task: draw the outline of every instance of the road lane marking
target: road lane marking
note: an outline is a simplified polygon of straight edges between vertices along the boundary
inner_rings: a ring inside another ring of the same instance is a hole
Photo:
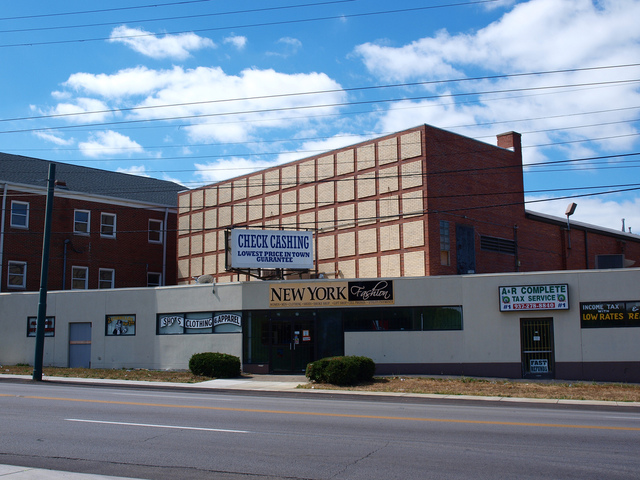
[[[244,413],[265,413],[272,414],[308,416],[381,420],[410,421],[418,422],[453,423],[483,425],[560,428],[606,430],[629,431],[640,431],[640,427],[624,427],[589,425],[579,425],[544,423],[514,422],[470,420],[388,416],[331,413],[258,409],[249,409],[226,407],[182,405],[151,403],[85,399],[79,399],[56,397],[34,396],[7,394],[0,394],[0,397],[9,397],[38,400],[103,404],[147,407],[188,409],[218,411],[228,411]]]
[[[185,430],[192,430],[207,431],[229,433],[252,433],[244,430],[236,430],[212,428],[198,427],[178,426],[154,424],[131,423],[127,422],[104,421],[81,419],[65,419],[66,421],[86,423],[103,424],[127,426],[132,426],[156,428],[176,429]]]

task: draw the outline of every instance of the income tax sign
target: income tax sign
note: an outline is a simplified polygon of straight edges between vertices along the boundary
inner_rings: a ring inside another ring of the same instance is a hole
[[[231,263],[231,268],[275,268],[298,269],[313,269],[313,241],[312,232],[300,231],[263,230],[232,229],[230,237]]]
[[[569,310],[568,284],[546,284],[544,285],[506,286],[499,287],[500,311],[552,310]]]

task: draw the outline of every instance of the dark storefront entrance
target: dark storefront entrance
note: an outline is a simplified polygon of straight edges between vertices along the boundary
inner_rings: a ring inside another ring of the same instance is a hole
[[[344,354],[344,339],[341,313],[336,310],[299,309],[301,310],[251,311],[245,313],[245,324],[243,330],[243,370],[249,373],[299,373],[304,372],[308,363],[320,358]]]
[[[522,363],[522,378],[546,378],[550,379],[555,377],[554,345],[553,328],[553,318],[533,318],[531,319],[521,319],[521,341]]]
[[[271,319],[269,328],[271,341],[270,350],[270,363],[272,372],[302,372],[306,370],[306,365],[315,359],[315,344],[316,332],[314,316],[294,317]]]

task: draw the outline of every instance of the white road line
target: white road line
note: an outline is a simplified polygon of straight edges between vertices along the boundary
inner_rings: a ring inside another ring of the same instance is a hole
[[[179,426],[165,425],[149,424],[133,423],[109,421],[88,420],[82,419],[64,419],[67,421],[87,423],[108,424],[115,425],[132,426],[156,428],[178,429],[185,430],[194,430],[218,432],[231,433],[250,433],[252,432],[241,430],[234,430],[210,428],[198,427]]]

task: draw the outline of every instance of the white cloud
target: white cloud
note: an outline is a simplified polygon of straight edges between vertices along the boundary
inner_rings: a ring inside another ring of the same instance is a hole
[[[240,50],[244,49],[247,43],[247,37],[243,36],[235,35],[230,35],[224,39],[224,43],[226,44],[230,44],[239,50]]]
[[[67,121],[75,123],[102,122],[112,116],[112,113],[107,105],[103,101],[93,98],[79,97],[70,102],[57,104],[54,108],[45,113],[54,116],[60,116]]]
[[[274,52],[274,51],[265,52],[268,55],[273,56],[288,57],[297,53],[302,47],[302,42],[296,38],[290,37],[282,37],[276,42],[283,46],[283,50]]]
[[[629,148],[637,141],[634,110],[614,110],[640,104],[640,92],[635,83],[606,86],[605,82],[639,78],[640,68],[610,69],[578,71],[584,67],[632,64],[640,57],[640,32],[634,19],[640,18],[640,3],[636,0],[603,0],[599,2],[588,0],[532,0],[517,5],[497,21],[475,32],[452,35],[445,30],[399,47],[368,43],[356,47],[355,54],[360,56],[370,73],[386,81],[433,81],[517,72],[569,70],[555,75],[515,76],[484,80],[427,84],[422,91],[425,96],[439,94],[441,98],[413,102],[414,111],[407,110],[407,102],[391,106],[379,121],[384,131],[393,131],[424,122],[472,136],[486,134],[481,127],[455,127],[462,125],[502,124],[506,130],[530,132],[522,138],[525,145],[550,144],[555,142],[600,139],[592,144],[605,151]],[[476,93],[476,97],[469,95],[446,98],[449,93]],[[629,123],[607,124],[620,119]],[[550,88],[564,85],[575,86],[568,88]]]
[[[526,208],[531,211],[555,216],[561,218],[565,218],[565,212],[569,203],[574,202],[578,205],[575,212],[569,220],[605,227],[618,231],[622,231],[622,221],[624,217],[627,234],[630,226],[633,233],[640,234],[640,197],[637,196],[631,200],[609,200],[597,197],[565,199],[561,200],[551,200],[545,201],[543,197],[527,196],[526,200],[530,202],[536,199],[536,203],[527,203]]]
[[[100,96],[109,99],[116,99],[139,95],[146,95],[175,82],[185,73],[179,66],[169,70],[152,70],[142,66],[121,70],[113,74],[93,74],[80,72],[71,75],[63,85],[75,92],[79,91],[87,94]],[[72,92],[67,91],[65,96],[69,96]],[[59,92],[56,97],[62,96]]]
[[[619,63],[631,63],[638,58],[640,34],[636,20],[640,15],[640,3],[636,0],[605,0],[595,3],[591,0],[532,0],[517,5],[499,20],[474,33],[453,35],[444,30],[439,31],[434,37],[426,37],[401,47],[392,47],[369,43],[356,46],[355,53],[361,56],[370,73],[391,80],[404,80],[417,77],[425,79],[450,78],[460,73],[462,66],[487,68],[496,71],[531,71],[592,65],[613,65]],[[631,47],[629,42],[637,44]]]
[[[79,143],[79,148],[84,155],[94,158],[106,155],[113,155],[137,153],[141,153],[143,150],[142,146],[128,137],[114,131],[102,131],[93,133],[90,137],[88,141]]]
[[[256,161],[238,157],[234,157],[205,164],[195,164],[196,171],[196,175],[202,179],[203,184],[213,183],[239,176],[248,174],[256,171],[274,166],[279,164],[278,162],[268,161]]]
[[[339,107],[314,107],[315,105],[338,104],[346,101],[346,94],[338,83],[325,74],[316,72],[292,74],[280,73],[274,70],[246,69],[236,75],[228,75],[220,67],[198,67],[190,70],[175,66],[168,70],[154,70],[143,67],[122,70],[110,75],[102,74],[75,73],[64,84],[68,92],[103,98],[114,104],[115,111],[121,104],[134,109],[124,113],[128,119],[160,119],[180,117],[180,122],[187,124],[184,129],[193,141],[245,141],[256,131],[277,128],[285,128],[295,124],[298,129],[314,122],[313,115],[338,113]],[[315,91],[329,91],[329,93],[309,95],[303,93]],[[108,108],[101,100],[94,99],[104,109]],[[73,103],[69,102],[56,107],[60,109]]]
[[[150,177],[151,176],[146,173],[146,168],[143,164],[139,166],[133,166],[125,168],[119,167],[116,171],[121,173],[125,173],[134,175],[146,177]]]
[[[338,107],[325,107],[311,108],[318,104],[331,104],[343,102],[347,97],[338,84],[323,73],[285,74],[270,70],[246,69],[236,76],[225,74],[220,68],[200,68],[184,71],[181,76],[143,101],[139,106],[168,105],[183,104],[171,108],[139,110],[135,112],[136,118],[160,118],[170,116],[199,116],[203,118],[186,119],[192,124],[186,130],[193,141],[244,141],[257,129],[285,128],[293,124],[302,125],[312,120],[294,120],[290,118],[299,108],[311,116],[316,113],[330,113],[339,111]],[[295,95],[303,92],[336,90],[332,93],[313,95]]]
[[[305,158],[358,143],[369,139],[365,137],[339,133],[331,137],[324,139],[306,141],[294,152],[281,153],[277,158],[274,164],[281,164]]]
[[[55,144],[59,146],[68,146],[72,145],[76,142],[73,138],[69,139],[65,139],[60,137],[56,135],[41,131],[37,131],[33,133],[38,137],[44,140]]]
[[[112,32],[109,41],[116,43],[122,43],[128,46],[137,52],[149,57],[156,59],[170,58],[182,60],[190,56],[191,52],[205,48],[215,48],[214,42],[207,38],[201,37],[192,33],[184,33],[176,35],[166,35],[162,37],[158,37],[150,32],[140,29],[136,29],[123,26],[118,26]]]

